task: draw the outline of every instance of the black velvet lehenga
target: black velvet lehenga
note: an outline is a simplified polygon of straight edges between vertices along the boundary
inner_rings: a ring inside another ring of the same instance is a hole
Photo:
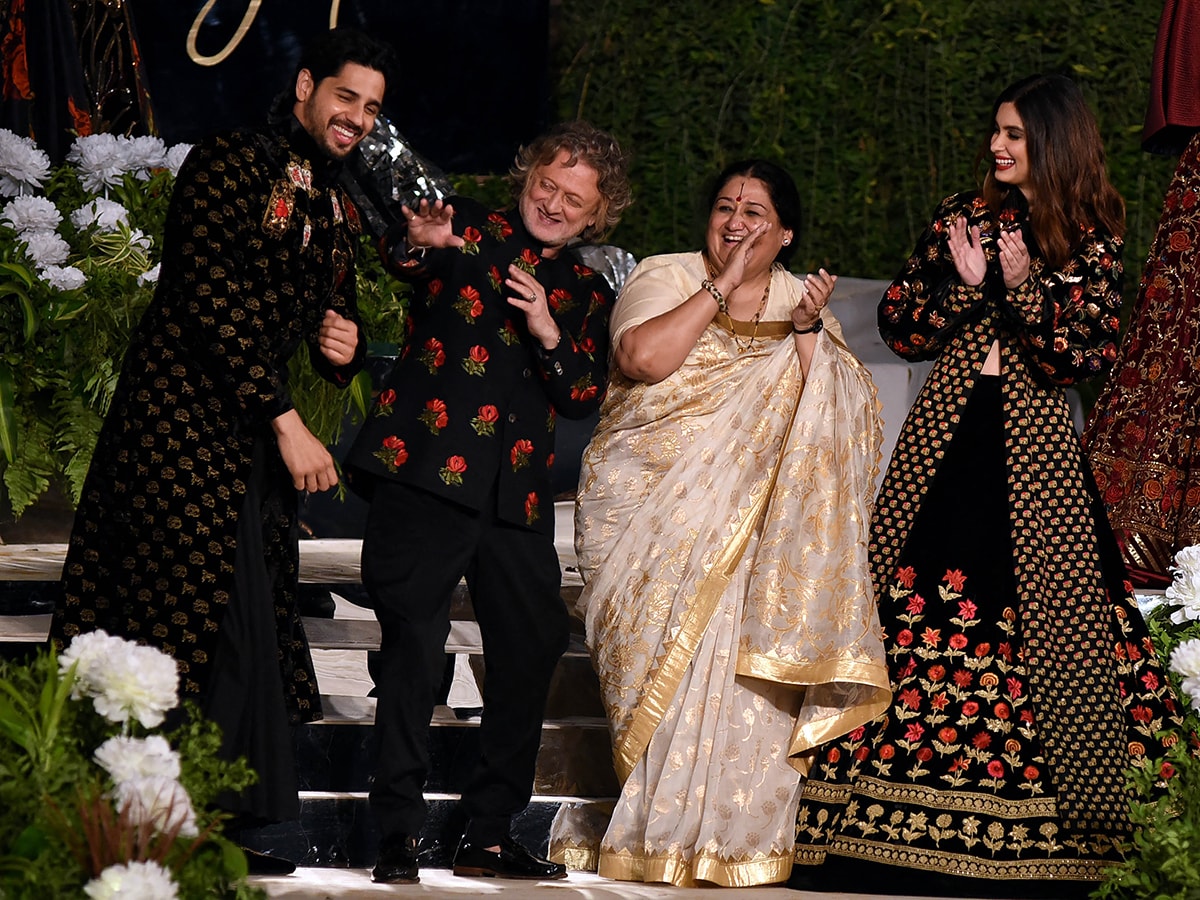
[[[888,713],[821,749],[800,802],[793,886],[811,890],[845,890],[966,897],[1082,897],[1095,888],[1104,861],[1118,858],[1117,840],[1072,833],[1056,803],[1053,779],[1038,733],[1055,727],[1056,710],[1037,710],[1031,698],[1014,572],[1000,378],[980,375],[906,541],[890,596],[878,597],[895,700]],[[1117,654],[1140,658],[1148,638],[1136,610],[1125,608],[1124,571],[1117,546],[1101,513],[1098,540]],[[1174,707],[1156,668],[1126,669],[1120,675],[1119,691],[1145,701],[1126,706],[1135,721]]]

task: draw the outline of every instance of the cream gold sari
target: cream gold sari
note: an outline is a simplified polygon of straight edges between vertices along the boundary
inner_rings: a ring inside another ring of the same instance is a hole
[[[614,372],[596,433],[584,456],[577,510],[576,547],[586,585],[579,601],[612,732],[615,767],[623,788],[599,851],[598,872],[607,877],[688,885],[700,880],[736,886],[783,881],[790,873],[796,803],[807,757],[821,743],[865,723],[887,707],[891,696],[867,565],[867,521],[880,444],[878,411],[870,376],[840,340],[840,330],[827,310],[806,383],[790,334],[789,314],[805,290],[801,280],[777,270],[754,347],[745,349],[752,328],[746,323],[710,324],[679,370],[658,384],[635,383]],[[626,329],[678,305],[698,289],[705,270],[698,252],[648,258],[632,273],[613,312],[613,346]],[[576,866],[595,865],[594,853],[561,815],[552,833],[552,852]]]

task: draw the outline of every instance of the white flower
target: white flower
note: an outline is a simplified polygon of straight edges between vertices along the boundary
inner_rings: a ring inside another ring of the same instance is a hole
[[[41,267],[38,271],[41,278],[53,288],[59,291],[66,291],[78,289],[86,283],[87,277],[83,271],[74,266],[64,267],[53,265]]]
[[[141,229],[133,229],[130,235],[129,244],[131,248],[139,249],[144,252],[148,252],[152,248],[153,242],[152,238],[144,233]]]
[[[111,636],[101,630],[75,636],[60,658],[60,667],[65,671],[74,663],[78,664],[72,696],[77,699],[83,696],[91,697],[96,711],[112,722],[125,722],[132,716],[148,729],[162,724],[165,712],[178,704],[178,672],[174,659],[158,650]]]
[[[157,283],[159,278],[161,263],[155,265],[150,269],[138,276],[137,283],[142,286],[149,284]]]
[[[119,224],[127,224],[129,217],[128,210],[120,203],[104,198],[98,198],[81,207],[72,213],[70,219],[78,230],[82,231],[94,225],[101,231],[109,232],[115,230]]]
[[[174,780],[179,778],[181,770],[180,758],[164,737],[156,734],[143,738],[116,736],[108,739],[96,749],[93,758],[111,777],[115,784],[146,777],[162,777]]]
[[[159,832],[168,832],[177,829],[182,836],[195,837],[198,833],[192,802],[184,787],[176,779],[158,775],[152,775],[121,781],[116,784],[113,794],[118,810],[126,812],[132,824],[151,823]]]
[[[173,177],[177,177],[181,167],[194,145],[187,143],[177,143],[167,150],[165,164]]]
[[[4,208],[0,221],[10,226],[19,234],[38,231],[54,231],[62,221],[62,217],[54,203],[44,197],[36,196],[23,196],[12,199]]]
[[[147,861],[110,866],[102,871],[98,877],[90,881],[84,888],[84,892],[90,900],[178,900],[178,890],[169,872],[155,862]]]
[[[1179,675],[1182,679],[1182,688],[1189,696],[1195,706],[1200,707],[1200,639],[1190,639],[1179,644],[1172,653],[1169,664],[1172,671]]]
[[[118,184],[129,169],[129,157],[126,146],[122,145],[117,136],[107,133],[77,137],[67,155],[67,160],[75,164],[79,170],[82,186],[89,192],[98,192],[105,187]]]
[[[1169,568],[1174,575],[1174,581],[1165,589],[1165,601],[1181,608],[1172,613],[1171,621],[1176,624],[1181,624],[1187,621],[1200,619],[1200,546],[1195,545],[1179,550],[1175,557],[1175,565]]]
[[[123,137],[119,139],[129,170],[133,172],[138,179],[144,181],[149,179],[152,170],[166,167],[167,157],[165,144],[161,139],[153,136],[142,136],[131,138]]]
[[[49,176],[50,165],[48,155],[37,147],[32,140],[20,136],[6,129],[0,129],[0,196],[17,196],[38,189]]]
[[[70,247],[64,239],[54,231],[25,232],[18,241],[25,246],[25,252],[28,258],[38,267],[44,267],[54,265],[60,265],[65,262],[70,254]]]

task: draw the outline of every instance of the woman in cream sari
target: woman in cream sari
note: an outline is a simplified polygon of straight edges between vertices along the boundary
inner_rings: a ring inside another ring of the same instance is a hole
[[[790,176],[769,162],[749,161],[732,166],[716,181],[704,252],[657,256],[640,263],[623,289],[611,319],[615,368],[597,431],[584,457],[577,514],[577,550],[586,585],[580,601],[613,737],[615,766],[623,789],[599,851],[599,873],[608,877],[689,885],[699,881],[738,886],[786,881],[791,867],[795,807],[807,755],[821,743],[871,720],[891,698],[867,567],[866,528],[880,440],[877,406],[869,374],[840,341],[840,329],[825,307],[836,279],[824,272],[799,281],[782,266],[794,247],[800,200]],[[570,836],[559,822],[554,849],[574,862]]]

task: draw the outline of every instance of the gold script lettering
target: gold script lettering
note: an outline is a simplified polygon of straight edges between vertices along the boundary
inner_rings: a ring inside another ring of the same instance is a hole
[[[241,22],[231,39],[221,51],[213,55],[201,55],[197,48],[197,37],[204,20],[215,5],[218,0],[206,0],[190,28],[186,41],[186,47],[189,58],[198,65],[211,66],[220,64],[237,48],[255,19],[263,0],[251,0]],[[331,30],[337,27],[341,0],[331,0],[329,26]]]

